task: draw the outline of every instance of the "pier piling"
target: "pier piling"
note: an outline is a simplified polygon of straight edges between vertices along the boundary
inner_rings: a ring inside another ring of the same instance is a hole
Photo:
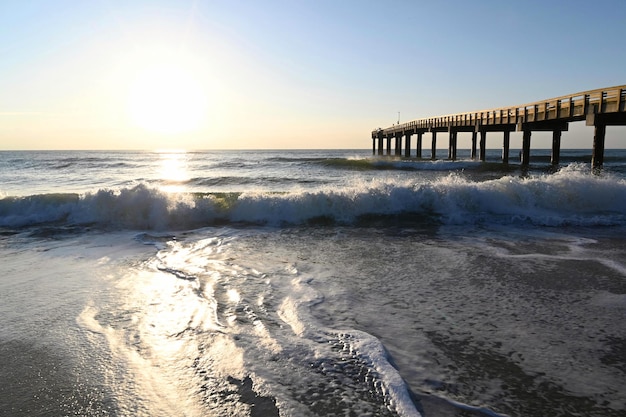
[[[401,154],[402,142],[401,144],[402,139],[402,135],[400,134],[395,134],[394,137],[394,156],[400,156]]]
[[[471,159],[474,160],[476,159],[477,147],[477,133],[475,130],[472,132],[472,136],[471,155]]]
[[[593,144],[592,157],[592,168],[596,169],[602,166],[604,161],[604,150],[606,129],[606,125],[600,123],[595,125],[594,132]]]
[[[417,131],[416,157],[421,159],[422,157],[422,138],[423,132],[421,131]]]
[[[561,133],[563,133],[559,130],[554,130],[553,133],[552,143],[551,162],[552,165],[558,165],[560,161],[560,153],[561,137]]]
[[[522,146],[521,165],[525,166],[529,165],[530,161],[530,151],[531,135],[532,131],[530,130],[524,130],[523,133]]]
[[[506,164],[508,164],[509,160],[510,142],[510,131],[506,130],[504,132],[503,146],[502,157],[502,162]]]
[[[457,131],[450,129],[449,136],[448,157],[448,159],[453,161],[456,160],[457,150]]]
[[[405,135],[405,157],[410,157],[411,149],[411,133],[408,133],[408,131]]]
[[[480,161],[484,162],[486,159],[486,140],[487,132],[486,130],[482,130],[481,129],[480,134],[479,156]]]

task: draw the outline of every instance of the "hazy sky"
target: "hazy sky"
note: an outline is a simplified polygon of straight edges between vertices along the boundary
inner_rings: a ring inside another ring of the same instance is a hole
[[[0,149],[315,148],[370,148],[370,131],[396,123],[399,111],[401,122],[424,117],[525,103],[591,89],[626,84],[626,0],[493,1],[489,0],[373,1],[334,0],[288,1],[81,0],[69,1],[0,0]],[[592,130],[576,122],[563,137],[564,147],[591,147]],[[623,128],[608,128],[607,147],[626,146],[626,135]],[[548,136],[533,135],[533,147],[548,147]],[[510,146],[519,147],[520,138],[515,133]],[[487,145],[499,148],[500,138]]]

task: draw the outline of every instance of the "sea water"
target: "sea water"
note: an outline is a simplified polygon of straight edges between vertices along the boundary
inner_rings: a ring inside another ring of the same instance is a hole
[[[488,162],[480,163],[459,152],[460,161],[434,161],[372,156],[371,150],[317,151],[107,152],[0,152],[0,415],[15,416],[329,416],[625,416],[626,407],[626,150],[607,151],[603,171],[591,173],[589,151],[562,150],[560,167],[549,166],[549,151],[533,151],[530,168],[500,164],[497,151],[488,152]]]

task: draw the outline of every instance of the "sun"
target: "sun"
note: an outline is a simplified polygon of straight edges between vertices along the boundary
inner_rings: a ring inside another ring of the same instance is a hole
[[[199,129],[206,120],[207,116],[207,97],[202,85],[195,77],[193,73],[180,66],[165,63],[151,66],[140,70],[130,85],[128,99],[128,113],[134,125],[151,132],[166,134],[182,133]]]

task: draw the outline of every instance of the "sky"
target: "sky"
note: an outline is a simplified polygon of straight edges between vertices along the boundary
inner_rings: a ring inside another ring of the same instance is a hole
[[[167,0],[0,0],[0,150],[29,149],[242,149],[371,148],[371,130],[425,117],[521,104],[587,90],[626,84],[626,0],[556,0],[552,1],[450,0],[317,0],[313,1]],[[591,148],[593,130],[582,123],[572,123],[561,141],[564,148]],[[626,147],[626,128],[608,127],[606,148]],[[550,135],[533,134],[533,147],[550,148]],[[514,133],[510,147],[517,147],[522,137]],[[459,147],[469,147],[469,140],[460,135]],[[488,147],[500,147],[495,139]]]

